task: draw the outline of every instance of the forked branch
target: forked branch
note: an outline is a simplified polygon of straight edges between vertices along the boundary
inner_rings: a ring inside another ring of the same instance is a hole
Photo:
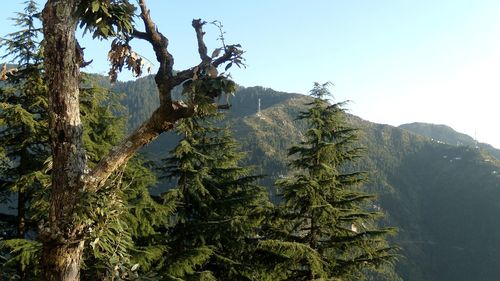
[[[124,140],[113,148],[106,156],[102,158],[98,165],[82,178],[85,188],[91,191],[96,191],[101,188],[112,173],[122,165],[142,147],[156,138],[162,133],[173,129],[178,120],[192,116],[196,113],[197,103],[187,105],[180,101],[173,101],[171,93],[174,88],[189,80],[194,80],[200,71],[210,70],[217,75],[216,67],[225,63],[233,63],[240,64],[242,51],[239,49],[239,45],[228,45],[221,56],[208,56],[206,44],[203,39],[203,27],[205,23],[200,20],[193,20],[192,25],[195,30],[198,44],[198,51],[201,61],[198,65],[174,74],[173,68],[174,59],[168,50],[169,41],[157,28],[151,17],[150,12],[146,5],[145,0],[140,0],[139,3],[141,12],[140,16],[144,24],[145,31],[134,30],[130,35],[134,38],[145,40],[151,44],[160,65],[155,77],[155,81],[159,90],[160,106],[153,112],[151,117],[140,126]]]

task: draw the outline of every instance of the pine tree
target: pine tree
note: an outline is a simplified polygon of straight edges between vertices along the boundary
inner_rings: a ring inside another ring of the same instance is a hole
[[[168,240],[168,248],[163,265],[163,273],[171,279],[194,280],[265,280],[258,277],[261,271],[257,266],[259,227],[270,206],[265,189],[254,183],[259,177],[251,175],[250,169],[237,165],[244,155],[237,152],[237,144],[226,129],[219,129],[212,124],[214,117],[193,117],[182,121],[177,130],[183,137],[176,148],[171,153],[171,157],[165,160],[161,169],[165,177],[176,180],[176,186],[164,195],[170,201],[176,202],[177,206],[172,227],[168,228],[164,238]]]
[[[0,142],[10,163],[1,169],[0,189],[18,193],[17,199],[18,219],[16,237],[23,238],[27,230],[26,221],[26,205],[30,202],[26,201],[39,177],[36,173],[41,165],[49,156],[47,122],[47,108],[46,91],[40,74],[41,70],[41,59],[37,41],[41,31],[37,26],[37,9],[35,1],[28,1],[24,13],[18,13],[18,17],[13,20],[22,30],[10,34],[0,40],[0,47],[7,50],[3,58],[8,58],[15,62],[17,71],[9,77],[8,83],[1,89],[0,102],[0,122],[3,126],[0,136]]]
[[[13,20],[21,30],[8,35],[0,40],[0,47],[6,51],[3,57],[9,59],[13,62],[16,70],[9,75],[9,79],[0,90],[0,124],[2,128],[0,134],[0,145],[4,151],[6,163],[0,167],[0,189],[7,198],[15,198],[16,214],[11,221],[15,222],[15,226],[11,224],[11,228],[15,228],[15,233],[3,238],[18,239],[11,242],[18,252],[29,252],[34,243],[23,244],[23,240],[29,234],[36,230],[36,225],[31,219],[37,211],[31,206],[35,204],[32,199],[37,191],[48,182],[49,177],[41,170],[50,154],[47,120],[47,95],[41,72],[42,64],[39,45],[39,38],[41,33],[37,7],[35,1],[27,1],[24,12],[17,13],[17,17]],[[17,265],[17,274],[23,281],[29,276],[28,268],[30,263],[24,254],[13,260]]]
[[[280,206],[282,215],[279,222],[281,242],[267,245],[275,251],[289,257],[288,270],[289,275],[285,280],[362,280],[370,275],[370,270],[385,270],[384,266],[391,265],[395,259],[395,248],[389,245],[386,239],[387,235],[393,233],[394,229],[377,227],[376,220],[382,215],[370,208],[374,196],[363,191],[361,187],[366,180],[366,173],[356,170],[355,161],[362,156],[362,150],[357,143],[357,129],[351,127],[346,123],[345,116],[344,103],[329,104],[327,99],[330,95],[327,84],[320,85],[316,83],[311,91],[314,100],[308,104],[309,109],[298,116],[298,120],[305,120],[309,126],[303,142],[289,149],[289,155],[292,159],[290,164],[295,170],[293,176],[278,181],[277,186],[281,189],[283,202]]]

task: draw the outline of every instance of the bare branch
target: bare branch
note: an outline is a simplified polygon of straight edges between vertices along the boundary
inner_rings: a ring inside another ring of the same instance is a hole
[[[201,21],[201,19],[193,19],[192,23],[192,27],[195,29],[198,45],[198,51],[201,59],[203,63],[208,64],[211,60],[207,53],[207,48],[205,43],[204,42],[203,37],[205,33],[202,28],[203,28],[204,23],[205,25],[207,23],[205,21]]]
[[[132,33],[133,38],[137,38],[151,42],[151,37],[145,32],[137,31],[139,30],[134,29]]]
[[[173,129],[177,120],[194,115],[194,108],[186,105],[180,102],[174,102],[172,105],[173,109],[171,111],[163,107],[158,108],[152,115],[149,120],[146,121],[138,128],[119,144],[114,147],[110,151],[89,174],[83,176],[82,180],[87,189],[91,191],[95,191],[102,187],[113,171],[117,169],[126,162],[129,158],[133,156],[135,152],[158,137],[162,133]]]
[[[174,60],[172,55],[168,51],[168,39],[161,33],[157,29],[156,25],[151,18],[149,10],[146,5],[144,0],[140,0],[139,3],[141,10],[141,17],[144,23],[147,36],[142,38],[150,42],[156,54],[157,60],[160,64],[160,68],[157,76],[164,76],[160,78],[170,78],[172,75]]]
[[[198,45],[198,50],[201,60],[200,65],[173,74],[174,57],[168,52],[168,39],[158,31],[156,25],[151,18],[144,0],[139,0],[141,15],[145,28],[145,32],[134,30],[131,34],[133,38],[145,40],[151,44],[155,53],[160,66],[155,78],[156,83],[159,91],[160,105],[151,117],[119,144],[112,149],[109,154],[102,159],[92,171],[82,177],[83,184],[88,190],[95,191],[102,187],[109,177],[119,166],[123,164],[139,149],[156,138],[162,133],[173,129],[178,120],[195,115],[196,103],[187,105],[179,101],[172,101],[171,92],[173,88],[191,79],[201,70],[208,70],[208,73],[213,73],[217,76],[216,67],[226,62],[236,62],[242,57],[238,45],[228,45],[223,55],[214,60],[207,54],[207,48],[203,40],[203,27],[205,23],[200,20],[193,20],[192,25],[196,33]],[[226,105],[219,105],[220,109],[229,107]]]
[[[236,49],[236,48],[232,46],[228,46],[224,54],[215,60],[214,60],[212,64],[216,67],[220,66],[219,65],[228,61],[230,61],[233,56]]]

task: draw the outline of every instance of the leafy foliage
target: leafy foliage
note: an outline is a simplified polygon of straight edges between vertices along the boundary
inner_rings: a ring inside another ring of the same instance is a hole
[[[3,260],[0,259],[2,265],[2,269],[0,272],[0,277],[9,277],[9,280],[15,280],[21,276],[19,274],[26,276],[25,272],[29,267],[33,271],[32,276],[38,276],[38,255],[41,247],[41,243],[36,241],[23,239],[10,239],[4,241],[0,240],[0,252],[8,251],[10,258],[8,257]],[[21,271],[14,270],[20,265]]]
[[[124,36],[131,33],[133,30],[133,21],[135,6],[127,0],[84,0],[80,2],[77,12],[77,14],[80,20],[80,28],[84,28],[85,33],[88,31],[92,33],[93,38],[106,39],[115,36]]]
[[[21,70],[20,79],[24,78],[28,76],[25,72],[29,72],[34,71],[41,66],[41,53],[39,48],[41,32],[39,13],[36,1],[30,0],[25,2],[25,7],[23,12],[18,12],[17,17],[12,19],[14,21],[14,25],[22,28],[18,31],[8,34],[6,38],[0,38],[0,44],[6,51],[2,56],[3,59],[8,59],[12,62],[15,62],[16,66]],[[11,81],[15,80],[15,76],[8,79]]]
[[[215,78],[210,73],[200,78],[193,79],[184,83],[182,93],[185,97],[186,103],[189,105],[196,106],[197,115],[212,115],[218,110],[218,104],[213,102],[215,98],[220,98],[223,94],[227,97],[234,94],[236,90],[236,84],[226,76],[214,74]]]
[[[494,234],[498,232],[495,215],[499,210],[495,201],[498,196],[498,176],[495,171],[500,172],[499,166],[487,149],[464,146],[442,144],[420,135],[391,126],[371,123],[346,113],[345,120],[351,127],[360,128],[357,132],[361,146],[365,147],[367,157],[351,165],[362,170],[369,171],[369,181],[365,185],[368,191],[378,194],[378,202],[370,206],[377,210],[384,210],[386,217],[380,221],[381,225],[398,225],[398,236],[390,240],[402,246],[402,256],[396,266],[398,274],[405,280],[470,280],[477,276],[484,280],[494,280],[500,274],[495,264],[498,260],[497,246],[500,242]],[[280,92],[261,87],[238,87],[238,92],[230,99],[231,107],[225,122],[233,124],[232,131],[243,151],[248,151],[248,157],[242,159],[244,165],[254,165],[256,171],[269,176],[258,180],[260,184],[268,187],[274,202],[279,201],[271,184],[277,179],[291,175],[291,169],[287,165],[286,148],[303,140],[307,127],[304,120],[292,121],[300,112],[309,109],[303,104],[312,102],[311,98],[303,95]],[[158,106],[158,97],[153,78],[149,76],[133,81],[116,83],[113,87],[114,91],[127,93],[122,102],[128,109],[129,124],[140,124]],[[166,134],[146,147],[145,152],[153,159],[164,158],[168,149],[176,146],[180,136],[173,134]],[[261,262],[265,264],[278,263],[277,268],[287,267],[280,263],[292,260],[284,256],[276,255],[264,248],[274,241],[278,244],[280,235],[272,236],[266,233],[267,243],[262,245],[259,255]],[[280,280],[281,276],[274,270],[256,280]],[[151,247],[147,254],[160,256],[165,250]],[[259,97],[262,105],[261,117],[256,116]],[[155,192],[162,192],[164,184],[160,184]],[[108,85],[105,77],[95,78]],[[483,241],[491,241],[491,247],[484,246]],[[457,266],[450,267],[451,256]],[[369,280],[381,280],[373,276],[369,276]],[[181,97],[179,88],[174,97]],[[273,250],[280,246],[276,244]]]
[[[149,254],[141,245],[141,240],[148,236],[156,234],[154,227],[162,224],[165,218],[172,213],[173,206],[159,204],[152,199],[149,193],[148,188],[155,183],[156,179],[149,169],[144,167],[144,161],[138,157],[134,157],[108,181],[106,187],[95,193],[84,192],[81,196],[84,207],[78,212],[79,216],[77,220],[85,221],[90,227],[88,238],[90,242],[84,257],[85,265],[82,272],[82,276],[89,279],[98,278],[105,280],[156,280],[154,272],[148,273],[144,271],[150,269],[147,261]],[[83,84],[88,85],[81,90],[82,96],[81,101],[82,119],[85,129],[83,137],[88,157],[90,168],[99,161],[123,135],[125,131],[125,118],[121,115],[124,109],[119,103],[119,97],[105,89],[96,86],[88,75]]]
[[[255,108],[242,98],[233,98],[233,105],[240,106],[232,115],[238,116],[236,130],[244,147],[253,154],[246,160],[234,152],[234,143],[227,133],[208,126],[208,116],[216,110],[215,98],[220,98],[220,93],[233,93],[237,86],[224,74],[219,74],[215,68],[199,66],[177,97],[197,107],[198,118],[183,121],[182,138],[166,170],[178,184],[161,198],[151,197],[147,188],[156,181],[143,160],[136,158],[113,176],[106,187],[96,194],[81,193],[86,205],[75,219],[86,220],[92,227],[88,234],[90,248],[86,250],[83,278],[109,280],[153,280],[161,278],[153,273],[159,270],[167,280],[298,280],[314,278],[331,278],[379,280],[371,269],[389,270],[388,278],[398,279],[391,270],[394,250],[384,239],[391,229],[378,228],[380,206],[372,202],[373,196],[362,191],[367,174],[358,171],[374,167],[368,187],[379,192],[382,204],[391,214],[390,220],[399,224],[402,230],[400,237],[409,258],[398,265],[404,277],[421,280],[494,280],[498,241],[490,235],[497,232],[492,214],[497,213],[498,162],[485,151],[472,147],[451,147],[387,126],[368,124],[344,113],[342,103],[330,105],[325,100],[329,93],[324,85],[315,85],[312,101],[294,124],[285,118],[296,115],[303,97],[285,98],[268,89],[239,89],[273,101],[274,107],[261,116],[253,116]],[[4,236],[20,238],[0,241],[0,260],[4,276],[22,279],[28,267],[34,269],[24,277],[37,277],[36,258],[40,245],[35,239],[35,222],[46,217],[49,163],[46,128],[46,102],[36,23],[38,16],[33,1],[28,1],[25,13],[19,14],[16,25],[26,27],[1,42],[16,65],[3,67],[0,80],[9,79],[0,92],[0,164],[3,201],[12,199],[11,194],[17,193],[18,211],[26,207],[14,220],[9,217],[0,223]],[[145,61],[129,47],[127,37],[132,31],[133,5],[126,1],[89,1],[82,1],[78,14],[82,19],[81,26],[98,38],[117,37],[109,57],[117,73],[124,66],[140,76]],[[81,103],[88,157],[92,167],[122,136],[125,118],[116,114],[122,110],[108,91],[91,85],[82,89]],[[264,172],[281,179],[278,184],[283,192],[283,204],[271,215],[265,192],[255,183],[264,181],[235,164],[242,160],[256,164]],[[226,45],[221,28],[222,47],[211,53],[212,61],[231,48],[238,48],[226,67],[243,66],[240,45]],[[363,151],[357,146],[359,131],[352,128],[352,124],[365,127],[365,135],[360,136],[371,158],[355,163]],[[293,172],[284,163],[284,147],[294,140],[303,141],[290,150]],[[443,260],[470,271],[450,270]],[[146,107],[152,111],[159,104],[155,99]],[[490,242],[491,247],[485,247],[477,240]],[[136,99],[134,107],[144,109]]]

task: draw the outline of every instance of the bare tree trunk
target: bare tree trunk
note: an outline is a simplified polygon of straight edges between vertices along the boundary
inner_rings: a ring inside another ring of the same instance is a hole
[[[84,247],[84,242],[81,241],[74,244],[69,243],[65,244],[52,244],[44,243],[41,260],[43,265],[42,280],[49,281],[73,281],[80,280],[80,269]],[[48,268],[49,264],[52,268]]]
[[[82,234],[84,226],[75,221],[75,210],[78,205],[79,191],[82,187],[81,178],[84,172],[86,164],[82,136],[83,128],[80,120],[79,103],[79,56],[75,39],[75,32],[77,21],[75,10],[78,4],[79,0],[48,0],[43,10],[45,68],[49,93],[49,108],[50,132],[53,162],[51,191],[50,198],[49,220],[40,232],[43,243],[41,262],[43,280],[52,281],[68,281],[79,280],[81,263],[84,244]]]

